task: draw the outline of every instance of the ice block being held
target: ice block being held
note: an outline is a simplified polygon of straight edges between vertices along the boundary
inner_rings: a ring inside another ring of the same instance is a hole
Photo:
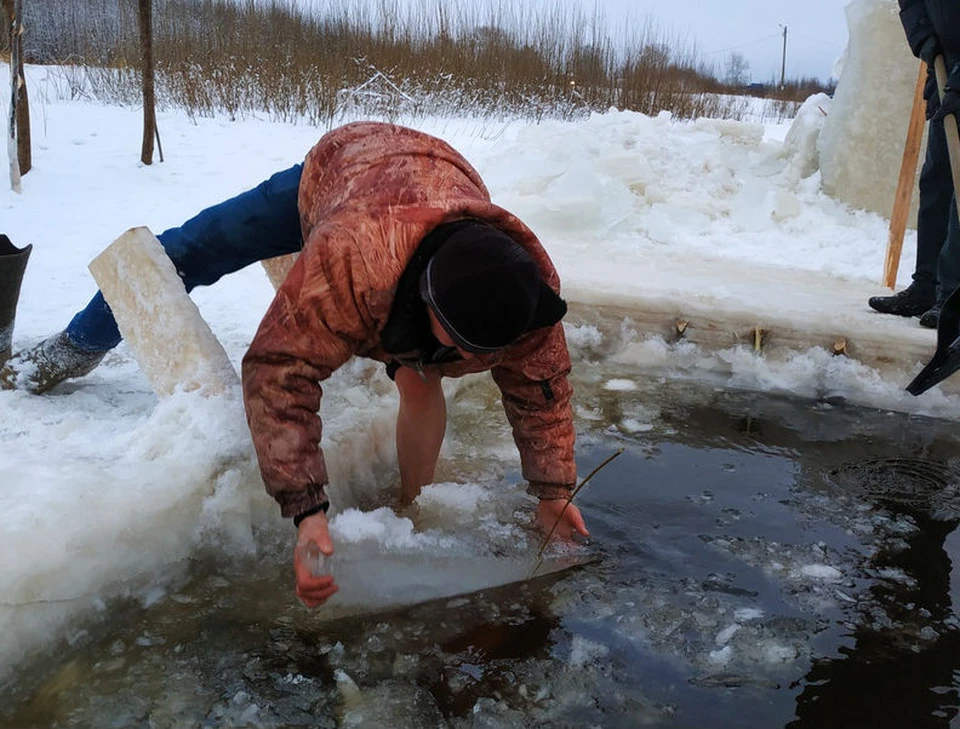
[[[301,548],[301,558],[313,577],[318,577],[333,576],[332,565],[333,557],[325,555],[314,540],[309,540],[305,546]]]

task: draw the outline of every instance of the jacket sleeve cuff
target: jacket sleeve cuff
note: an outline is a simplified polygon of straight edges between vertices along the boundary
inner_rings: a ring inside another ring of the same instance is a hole
[[[916,2],[901,8],[900,17],[905,33],[908,44],[914,56],[918,58],[925,41],[932,35],[934,31],[923,2]]]
[[[526,492],[542,500],[559,499],[571,500],[573,489],[573,484],[568,485],[529,481]]]
[[[281,509],[281,515],[285,518],[293,518],[311,512],[315,513],[318,508],[330,503],[325,491],[324,485],[309,483],[302,489],[277,493],[276,497]]]
[[[329,507],[329,502],[327,502],[302,512],[293,518],[293,523],[295,528],[298,528],[301,522],[307,518],[322,512],[322,513],[326,514]]]

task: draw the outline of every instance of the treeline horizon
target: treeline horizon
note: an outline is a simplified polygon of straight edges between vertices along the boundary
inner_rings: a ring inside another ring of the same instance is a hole
[[[158,105],[185,109],[190,115],[267,113],[277,120],[329,124],[339,116],[358,113],[389,118],[424,115],[473,114],[487,117],[574,118],[614,108],[654,115],[666,110],[681,120],[702,117],[743,118],[750,106],[744,84],[721,80],[716,70],[699,59],[696,49],[648,24],[622,29],[615,40],[596,19],[561,4],[531,10],[506,1],[483,6],[448,0],[402,12],[389,0],[374,3],[349,0],[328,3],[323,10],[308,13],[287,0],[154,0],[153,29]],[[24,0],[24,55],[28,63],[60,66],[67,95],[110,103],[137,104],[140,96],[140,53],[136,0],[69,0]],[[833,90],[816,79],[803,78],[763,87],[772,121],[792,117],[800,103],[813,93]]]

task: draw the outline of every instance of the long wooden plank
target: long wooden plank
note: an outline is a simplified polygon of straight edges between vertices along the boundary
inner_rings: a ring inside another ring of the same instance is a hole
[[[913,106],[907,132],[902,161],[889,228],[888,243],[885,260],[883,284],[891,289],[895,287],[912,195],[915,184],[917,168],[925,123],[925,102],[923,94],[927,74],[926,65],[921,62],[915,90]]]

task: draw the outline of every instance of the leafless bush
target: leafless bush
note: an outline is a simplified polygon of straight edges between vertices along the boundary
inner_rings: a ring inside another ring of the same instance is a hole
[[[307,14],[286,0],[155,0],[154,23],[158,106],[184,108],[191,116],[267,114],[278,120],[329,124],[343,114],[389,118],[470,113],[490,117],[573,118],[613,107],[654,114],[665,110],[682,119],[706,116],[740,117],[743,106],[717,94],[718,82],[696,62],[696,52],[648,25],[626,30],[617,43],[610,39],[601,20],[561,4],[534,9],[496,0],[482,7],[465,0],[436,0],[403,14],[392,1],[333,0],[322,12]],[[27,45],[30,61],[63,65],[70,96],[86,95],[106,103],[135,104],[139,101],[138,49],[135,0],[30,0]]]

